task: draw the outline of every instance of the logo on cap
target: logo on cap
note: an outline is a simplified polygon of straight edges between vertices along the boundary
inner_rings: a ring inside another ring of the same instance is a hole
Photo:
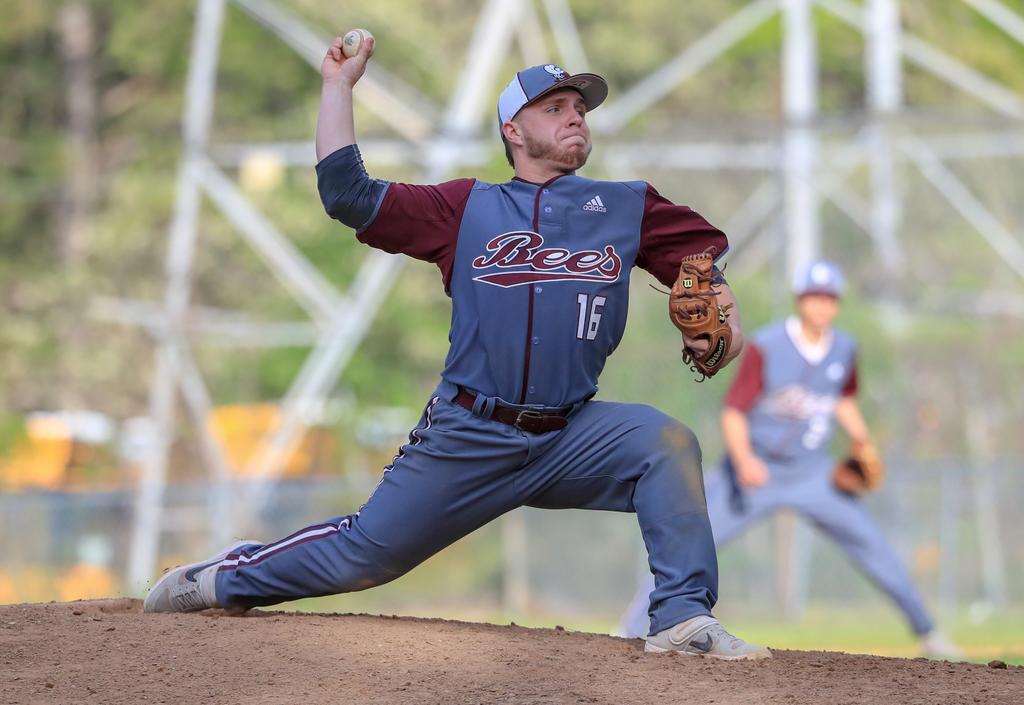
[[[568,77],[568,73],[563,69],[556,65],[552,64],[543,65],[543,69],[548,73],[552,75],[556,80],[561,81]]]
[[[812,268],[810,272],[810,278],[814,284],[823,285],[831,283],[832,277],[832,271],[829,266],[823,263],[816,263]]]

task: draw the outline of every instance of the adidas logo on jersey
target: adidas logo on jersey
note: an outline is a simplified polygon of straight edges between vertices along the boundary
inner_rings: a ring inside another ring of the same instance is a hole
[[[591,211],[603,213],[607,213],[607,209],[599,196],[596,196],[582,206],[582,209],[586,211]]]

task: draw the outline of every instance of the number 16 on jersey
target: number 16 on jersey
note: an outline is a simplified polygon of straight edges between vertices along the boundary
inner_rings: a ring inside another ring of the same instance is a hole
[[[606,297],[599,295],[591,296],[585,293],[578,293],[577,298],[579,312],[576,335],[578,340],[592,340],[596,338],[601,319],[601,310],[606,301]]]

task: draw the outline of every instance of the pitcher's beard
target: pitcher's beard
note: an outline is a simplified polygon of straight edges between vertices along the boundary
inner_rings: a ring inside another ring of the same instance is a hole
[[[578,147],[560,148],[555,144],[548,142],[541,142],[533,140],[528,134],[523,134],[524,142],[528,156],[533,159],[544,159],[555,163],[569,171],[575,171],[585,165],[593,145],[588,144],[582,149]]]

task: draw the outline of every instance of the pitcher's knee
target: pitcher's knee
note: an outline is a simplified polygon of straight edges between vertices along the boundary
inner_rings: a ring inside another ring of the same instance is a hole
[[[695,433],[686,425],[658,410],[644,405],[638,405],[640,423],[637,432],[637,444],[648,453],[674,456],[680,460],[701,463],[701,451],[699,441]]]
[[[660,440],[661,446],[665,451],[674,455],[682,462],[696,465],[699,469],[702,459],[702,453],[697,436],[689,427],[673,419],[671,424],[667,424],[661,429]]]

